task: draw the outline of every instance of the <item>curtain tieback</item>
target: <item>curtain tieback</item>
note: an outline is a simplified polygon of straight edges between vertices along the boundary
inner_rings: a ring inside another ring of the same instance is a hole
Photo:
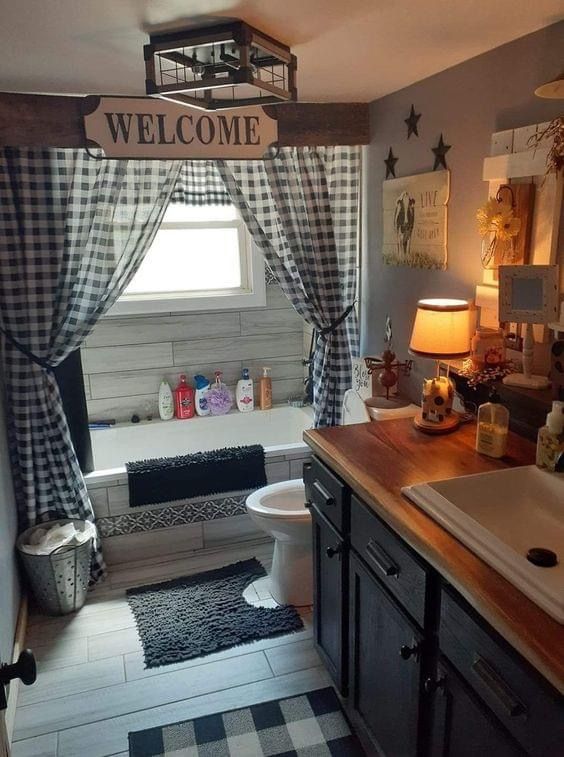
[[[339,326],[343,323],[353,310],[356,304],[356,300],[350,304],[342,314],[327,327],[319,330],[318,331],[319,334],[324,337],[335,332]]]
[[[31,361],[47,371],[53,371],[53,367],[45,360],[39,357],[34,354],[18,341],[7,331],[4,328],[0,327],[0,332],[4,335],[8,342],[27,357]]]

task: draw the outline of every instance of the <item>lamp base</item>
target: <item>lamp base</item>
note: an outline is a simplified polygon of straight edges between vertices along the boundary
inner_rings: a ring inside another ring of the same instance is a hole
[[[445,417],[442,421],[438,422],[423,419],[421,412],[418,412],[415,416],[413,421],[416,428],[424,433],[437,435],[451,432],[455,430],[459,427],[460,423],[459,417],[454,412]]]

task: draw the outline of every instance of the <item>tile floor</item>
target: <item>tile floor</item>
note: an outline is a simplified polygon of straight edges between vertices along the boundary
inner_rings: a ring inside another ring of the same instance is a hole
[[[128,753],[128,731],[138,730],[295,694],[328,685],[330,681],[313,648],[310,608],[303,612],[304,630],[290,635],[262,640],[185,662],[149,670],[144,669],[141,644],[125,596],[125,588],[207,570],[255,555],[268,570],[272,556],[272,545],[263,541],[213,550],[193,556],[179,555],[165,562],[149,560],[127,565],[112,571],[103,586],[93,591],[81,611],[68,618],[30,617],[27,643],[38,659],[38,680],[31,688],[20,687],[13,746],[13,757],[105,757],[112,755],[123,757]],[[246,598],[251,603],[275,606],[264,578],[247,589]]]

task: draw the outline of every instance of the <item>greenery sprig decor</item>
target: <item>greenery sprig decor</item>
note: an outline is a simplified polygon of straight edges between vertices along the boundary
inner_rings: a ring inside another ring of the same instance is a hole
[[[528,145],[533,148],[537,148],[550,139],[552,143],[547,156],[546,167],[546,175],[553,173],[557,174],[564,170],[564,116],[560,116],[552,120],[545,129],[530,137],[528,141]]]

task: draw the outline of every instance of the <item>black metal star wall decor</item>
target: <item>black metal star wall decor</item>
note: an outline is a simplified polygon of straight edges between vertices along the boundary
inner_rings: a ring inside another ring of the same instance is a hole
[[[386,179],[391,177],[396,178],[395,173],[395,164],[398,160],[398,158],[394,156],[393,152],[390,146],[388,155],[384,162],[386,166]]]
[[[435,155],[435,159],[434,163],[433,170],[436,170],[441,167],[445,169],[447,168],[446,157],[446,153],[451,149],[451,145],[444,144],[442,132],[439,141],[437,147],[431,148]]]
[[[408,118],[403,120],[408,126],[407,140],[413,134],[418,137],[418,122],[421,117],[421,113],[417,114],[415,111],[413,104],[412,104],[410,113]]]

